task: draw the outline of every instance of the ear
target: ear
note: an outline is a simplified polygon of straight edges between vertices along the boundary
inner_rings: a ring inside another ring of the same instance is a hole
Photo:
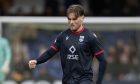
[[[81,16],[80,18],[82,22],[83,22],[83,21],[85,17],[86,16]]]

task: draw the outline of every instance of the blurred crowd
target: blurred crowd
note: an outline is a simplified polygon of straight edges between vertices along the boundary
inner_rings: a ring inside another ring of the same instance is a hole
[[[104,41],[108,42],[104,44],[105,48],[107,48],[107,52],[108,52],[107,56],[108,62],[109,63],[108,66],[106,76],[106,80],[122,80],[131,81],[140,80],[140,70],[139,66],[140,62],[139,59],[140,61],[139,53],[140,55],[139,50],[140,52],[140,46],[139,41],[140,43],[139,35],[136,33],[139,33],[140,31],[127,30],[128,31],[123,31],[109,32],[111,33],[107,32],[103,32],[103,35],[106,40]]]
[[[27,25],[26,27],[22,28],[4,28],[3,35],[5,37],[9,40],[11,49],[12,51],[12,56],[10,66],[10,73],[7,75],[6,80],[12,79],[19,83],[25,80],[46,80],[52,82],[55,80],[61,80],[62,76],[62,72],[61,65],[59,57],[59,54],[56,54],[52,59],[45,63],[40,65],[35,69],[31,71],[28,67],[28,62],[30,59],[34,59],[36,58],[42,53],[48,49],[48,48],[54,40],[55,38],[61,31],[59,31],[53,30],[53,31],[35,28],[31,25]],[[0,0],[0,16],[65,16],[66,9],[72,4],[81,4],[84,6],[86,15],[89,16],[140,16],[140,0]],[[140,52],[140,40],[139,35],[140,37],[140,31],[134,30],[127,30],[125,31],[119,30],[117,31],[95,31],[98,37],[103,43],[104,48],[107,52],[106,54],[108,62],[108,67],[105,75],[105,79],[106,81],[115,80],[119,80],[119,81],[123,80],[130,81],[140,80],[140,66],[139,68],[140,60],[140,56],[139,58]],[[94,62],[94,66],[95,72],[99,70],[96,70],[98,66],[98,62],[96,59]]]
[[[16,28],[11,30],[11,28],[4,28],[4,32],[3,35],[9,39],[12,50],[12,59],[10,67],[10,72],[8,76],[7,75],[7,80],[10,79],[14,80],[20,83],[21,82],[25,80],[46,80],[52,82],[56,80],[61,80],[62,76],[62,72],[61,65],[59,57],[59,54],[55,55],[52,59],[45,63],[40,65],[35,69],[31,70],[28,67],[28,60],[31,59],[37,58],[40,54],[47,50],[47,49],[51,44],[54,41],[55,37],[62,31],[58,31],[54,30],[53,31],[41,29],[37,29],[31,26],[27,26],[24,28]],[[140,48],[140,41],[139,37],[140,31],[133,30],[127,30],[123,31],[94,31],[97,35],[100,40],[101,40],[106,51],[106,55],[108,62],[108,67],[105,76],[105,81],[117,80],[121,81],[122,80],[129,81],[133,81],[140,80],[140,66],[139,68],[140,60],[139,54]],[[94,66],[95,75],[97,75],[98,67],[98,61],[94,59]]]
[[[138,0],[23,0],[0,0],[0,15],[3,16],[65,16],[65,12],[68,7],[72,4],[82,4],[85,9],[86,15],[91,16],[140,16],[140,1]]]
[[[34,81],[42,80],[46,80],[50,82],[52,82],[56,80],[61,80],[62,75],[62,71],[60,62],[59,55],[58,54],[54,56],[51,60],[46,63],[39,65],[36,69],[30,70],[28,66],[28,61],[31,59],[35,59],[41,54],[46,51],[49,46],[50,46],[54,39],[60,31],[59,32],[53,31],[46,31],[38,29],[37,30],[31,27],[32,26],[28,26],[25,28],[20,28],[19,30],[15,29],[14,28],[12,32],[10,28],[8,29],[4,29],[5,32],[4,35],[5,36],[9,39],[12,50],[12,57],[10,67],[10,72],[6,79],[7,80],[13,80],[19,83],[20,83],[26,80],[36,80]]]

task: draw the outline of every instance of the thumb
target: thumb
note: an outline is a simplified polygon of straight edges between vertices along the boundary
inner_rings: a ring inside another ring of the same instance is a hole
[[[30,60],[29,63],[32,64],[36,64],[38,62],[35,60]]]

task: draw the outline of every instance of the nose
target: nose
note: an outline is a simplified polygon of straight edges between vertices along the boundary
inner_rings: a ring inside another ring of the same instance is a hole
[[[71,24],[75,21],[72,20],[70,20],[70,24]]]

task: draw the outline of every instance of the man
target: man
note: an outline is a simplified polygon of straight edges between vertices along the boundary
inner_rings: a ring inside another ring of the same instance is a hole
[[[10,66],[11,54],[11,48],[10,47],[7,39],[2,37],[1,34],[1,33],[2,32],[0,28],[0,84],[3,80],[4,81],[5,78],[9,71],[10,67],[9,64]]]
[[[92,81],[93,76],[92,65],[93,57],[96,56],[100,63],[99,66],[99,75],[96,84],[101,84],[107,63],[104,56],[104,50],[103,50],[101,45],[96,37],[96,36],[94,33],[83,26],[82,23],[84,19],[84,12],[83,8],[79,5],[72,5],[68,8],[67,13],[68,22],[70,27],[70,28],[61,33],[56,39],[55,41],[45,53],[35,60],[30,60],[29,63],[29,67],[31,68],[35,68],[37,64],[40,64],[45,62],[49,59],[59,51],[60,51],[61,65],[62,65],[63,73],[63,78],[62,83],[65,84],[93,84],[93,79]]]

